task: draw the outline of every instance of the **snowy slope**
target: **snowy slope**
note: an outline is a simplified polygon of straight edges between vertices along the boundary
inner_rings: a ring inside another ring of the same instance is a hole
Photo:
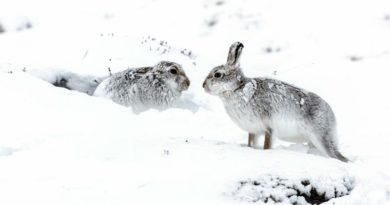
[[[271,178],[289,179],[288,183],[296,184],[308,179],[316,188],[331,196],[334,187],[344,191],[343,179],[354,186],[349,196],[334,199],[324,204],[390,204],[390,170],[389,159],[390,129],[387,118],[390,114],[389,77],[390,59],[390,2],[382,0],[362,1],[258,0],[181,1],[177,0],[111,1],[94,1],[2,0],[0,4],[0,23],[6,29],[0,36],[0,204],[18,205],[27,204],[115,204],[253,204],[262,188],[250,185],[254,181],[266,180],[262,183],[269,187]],[[245,45],[241,64],[247,76],[266,76],[284,80],[317,93],[329,102],[337,115],[341,151],[355,162],[349,164],[307,153],[307,147],[279,142],[274,150],[267,151],[245,148],[247,134],[231,122],[218,99],[205,93],[200,86],[211,67],[224,63],[229,45],[235,41],[242,41]],[[41,78],[47,79],[59,70],[99,76],[108,75],[108,68],[114,72],[130,67],[152,65],[161,60],[173,60],[182,64],[191,81],[191,88],[183,94],[179,107],[160,112],[152,110],[136,115],[130,109],[109,101],[77,92],[54,87]],[[269,195],[284,197],[284,190],[268,188]],[[31,29],[16,29],[27,22],[31,22]]]

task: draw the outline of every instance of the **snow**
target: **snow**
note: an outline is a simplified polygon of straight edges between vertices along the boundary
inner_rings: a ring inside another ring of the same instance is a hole
[[[301,98],[299,103],[301,106],[304,105],[305,101],[305,99],[303,98]]]
[[[243,89],[243,96],[242,96],[245,102],[248,102],[253,96],[257,87],[257,84],[255,80],[253,80],[251,81],[246,83]]]
[[[331,200],[325,204],[350,204],[365,205],[390,204],[389,126],[390,104],[389,87],[390,45],[389,2],[384,0],[340,1],[281,0],[269,1],[247,0],[243,1],[227,0],[210,1],[148,0],[127,2],[123,0],[105,1],[80,0],[59,1],[37,0],[3,0],[0,4],[0,23],[6,30],[0,37],[0,204],[16,205],[29,204],[96,204],[254,204],[241,197],[260,197],[251,191],[254,186],[235,195],[231,192],[240,188],[240,182],[267,180],[267,176],[287,179],[294,184],[307,179],[326,194],[333,188],[343,190],[343,179],[353,180],[353,189],[349,195]],[[240,40],[245,46],[240,60],[245,75],[277,78],[318,94],[330,104],[337,117],[341,152],[354,161],[348,164],[326,158],[309,151],[307,146],[277,141],[275,149],[266,151],[246,147],[247,133],[241,130],[229,119],[219,99],[204,92],[201,86],[210,69],[225,62],[230,44]],[[170,60],[181,64],[192,82],[189,90],[184,92],[177,106],[164,111],[151,110],[138,114],[107,99],[55,87],[48,83],[57,72],[68,71],[91,76],[107,76],[109,67],[113,73],[132,67],[151,66],[161,60]],[[267,192],[283,197],[288,191],[267,188]],[[16,29],[27,22],[33,25],[28,29]]]
[[[303,202],[299,204],[309,204],[315,202],[305,200],[305,198],[315,195],[323,196],[323,200],[327,201],[337,197],[342,197],[349,194],[354,186],[354,179],[349,177],[341,176],[314,177],[297,179],[291,178],[286,179],[273,175],[268,174],[264,175],[260,175],[258,180],[249,180],[240,182],[239,188],[231,193],[231,195],[243,201],[252,202],[273,202],[291,204],[297,203],[298,200]]]

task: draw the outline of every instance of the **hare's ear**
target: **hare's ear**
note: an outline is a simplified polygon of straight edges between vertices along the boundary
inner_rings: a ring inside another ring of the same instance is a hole
[[[227,65],[235,67],[239,67],[241,53],[244,46],[243,44],[239,42],[234,42],[230,47],[227,60]]]

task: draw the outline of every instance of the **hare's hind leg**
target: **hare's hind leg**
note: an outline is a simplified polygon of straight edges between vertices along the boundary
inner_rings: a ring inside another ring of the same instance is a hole
[[[267,131],[265,133],[264,144],[263,148],[264,150],[269,149],[272,147],[272,131],[271,129],[267,129]]]
[[[334,137],[325,135],[322,139],[323,144],[327,152],[330,157],[335,158],[339,160],[345,162],[346,162],[350,161],[339,152],[337,143]]]
[[[320,136],[316,134],[312,133],[310,133],[309,135],[308,133],[309,142],[309,146],[315,147],[320,153],[321,154],[325,156],[329,156],[329,155],[328,151],[324,145],[322,140]]]
[[[335,151],[335,158],[339,159],[341,161],[345,162],[349,162],[350,160],[344,156],[338,151]]]
[[[310,137],[310,143],[311,143],[321,152],[326,155],[330,157],[335,158],[339,160],[345,162],[347,162],[350,161],[339,152],[337,147],[337,143],[332,136],[324,135],[322,136],[314,134],[311,134]]]
[[[248,136],[248,147],[253,147],[254,143],[255,134],[253,133],[249,133]]]

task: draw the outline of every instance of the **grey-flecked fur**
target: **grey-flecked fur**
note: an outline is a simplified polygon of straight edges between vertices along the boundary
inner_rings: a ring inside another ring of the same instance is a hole
[[[132,107],[134,111],[139,112],[151,108],[160,109],[164,109],[170,106],[173,102],[179,98],[182,92],[188,89],[190,82],[180,64],[166,61],[162,61],[152,67],[131,68],[115,74],[104,80],[96,89],[94,95],[108,98],[119,104]]]
[[[84,76],[69,72],[65,73],[61,73],[57,76],[52,84],[59,87],[63,87],[71,90],[75,90],[96,96],[108,98],[117,103],[126,106],[130,106],[136,113],[152,108],[158,109],[160,110],[165,109],[172,105],[172,103],[180,97],[182,92],[188,89],[190,82],[181,65],[174,62],[162,61],[154,66],[149,67],[131,68],[125,70],[106,77],[102,77]]]
[[[226,64],[213,68],[205,80],[203,86],[206,92],[220,97],[229,116],[239,127],[246,131],[257,136],[264,133],[270,137],[271,142],[273,137],[296,142],[309,142],[310,145],[315,147],[324,154],[342,161],[349,161],[338,151],[336,129],[336,120],[333,112],[331,108],[325,101],[315,94],[281,81],[268,78],[251,78],[245,77],[241,70],[239,63],[240,57],[243,47],[242,43],[236,41],[230,48]]]

